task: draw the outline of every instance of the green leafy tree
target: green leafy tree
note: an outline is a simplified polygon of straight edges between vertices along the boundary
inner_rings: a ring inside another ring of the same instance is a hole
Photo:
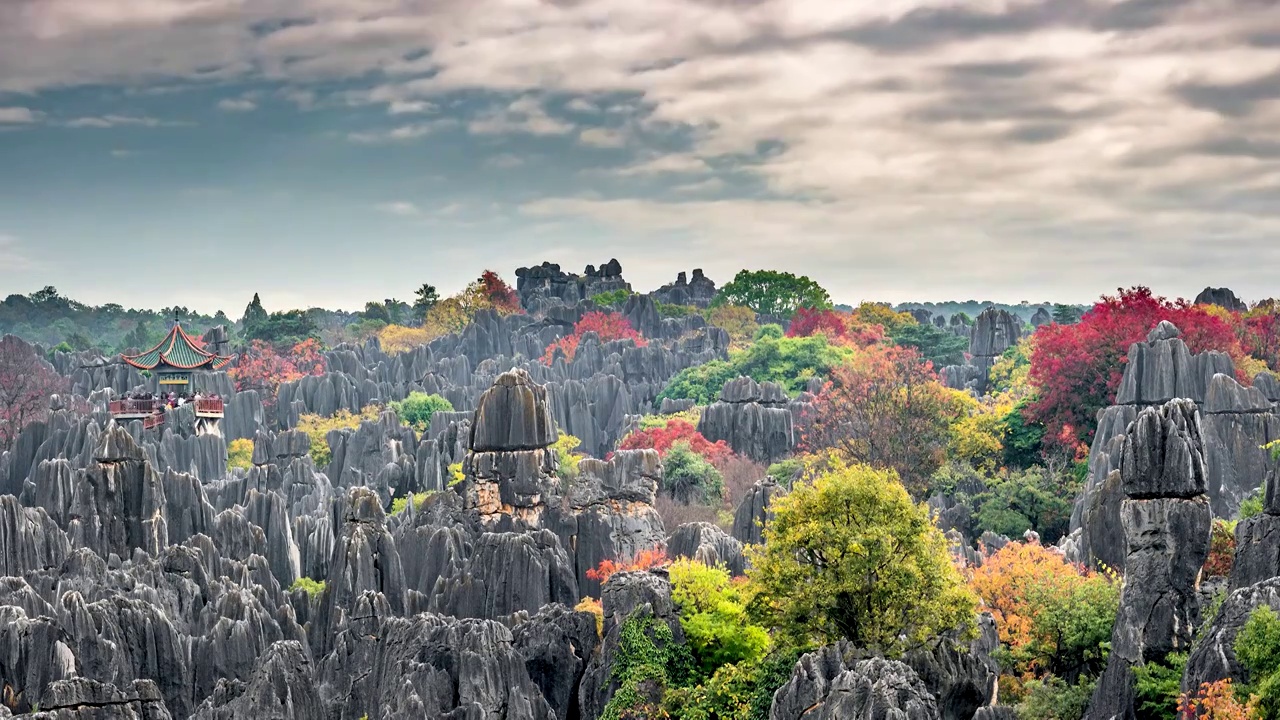
[[[965,338],[938,328],[929,323],[915,324],[903,323],[890,332],[890,336],[897,345],[913,347],[919,351],[923,359],[930,361],[937,369],[944,366],[962,364],[969,344]]]
[[[1236,657],[1248,672],[1248,691],[1256,698],[1258,717],[1269,718],[1280,717],[1280,617],[1269,607],[1264,605],[1253,610],[1237,637],[1234,646]]]
[[[435,286],[424,283],[419,289],[415,291],[415,301],[412,307],[414,313],[420,320],[425,317],[426,313],[440,301],[440,297]]]
[[[797,276],[791,273],[766,270],[755,271],[741,270],[731,282],[723,286],[713,300],[712,307],[723,305],[739,305],[748,307],[760,314],[789,319],[799,307],[828,308],[832,305],[829,294],[816,282],[806,276]]]
[[[717,468],[702,455],[695,452],[688,441],[679,441],[669,448],[663,458],[663,490],[678,501],[687,504],[693,503],[708,504],[720,499],[723,493],[723,477]]]
[[[389,312],[385,304],[374,302],[367,302],[363,311],[362,316],[365,320],[379,321],[385,324],[392,324],[392,320]]]
[[[700,679],[710,678],[721,666],[736,663],[754,663],[763,657],[770,643],[768,632],[761,626],[750,623],[747,616],[745,589],[741,583],[735,583],[724,568],[707,566],[697,561],[681,559],[672,564],[669,570],[672,587],[672,598],[679,607],[681,625],[687,638]]]
[[[419,392],[412,392],[403,400],[390,403],[390,408],[396,412],[398,417],[404,422],[420,432],[425,432],[429,426],[432,417],[437,411],[451,412],[455,409],[448,400],[438,395]]]
[[[952,629],[972,630],[976,601],[950,559],[945,538],[932,522],[927,507],[915,505],[893,471],[846,465],[830,457],[827,472],[818,475],[812,484],[800,483],[776,503],[774,519],[765,532],[765,545],[747,549],[752,566],[748,574],[757,597],[752,606],[766,623],[799,647],[822,645],[845,639],[873,651],[895,655]]]
[[[664,398],[695,400],[696,404],[705,405],[716,401],[725,383],[739,376],[751,377],[758,382],[772,381],[782,385],[792,396],[804,390],[812,378],[825,378],[837,367],[853,356],[854,350],[846,346],[831,344],[823,334],[800,338],[782,338],[778,325],[766,325],[758,332],[756,341],[746,349],[731,351],[729,361],[717,360],[683,370],[671,379],[655,401],[659,406]],[[777,336],[771,333],[770,328],[779,329]]]
[[[1058,304],[1054,304],[1052,313],[1053,321],[1058,324],[1069,325],[1077,323],[1081,320],[1083,313],[1081,308],[1073,305]]]

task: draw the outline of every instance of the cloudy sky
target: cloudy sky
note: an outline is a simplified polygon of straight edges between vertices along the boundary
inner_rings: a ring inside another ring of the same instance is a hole
[[[1250,300],[1280,294],[1280,3],[1275,0],[3,0],[0,4],[0,295],[52,285],[83,301],[239,311],[256,290],[271,309],[308,305],[355,307],[372,298],[407,297],[424,281],[453,291],[488,266],[510,277],[516,267],[551,260],[573,269],[617,257],[636,289],[651,289],[696,266],[723,283],[741,268],[780,268],[813,276],[841,300],[1088,300],[1122,285],[1146,284],[1165,294],[1190,296],[1206,285],[1228,285]]]

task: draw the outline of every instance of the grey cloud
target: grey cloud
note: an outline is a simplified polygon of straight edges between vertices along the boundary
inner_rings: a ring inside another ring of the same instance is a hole
[[[960,80],[981,79],[1004,80],[1023,78],[1046,67],[1046,63],[1038,60],[1021,60],[1017,61],[972,63],[962,63],[948,67],[947,72]]]
[[[1226,137],[1207,140],[1189,149],[1193,152],[1226,157],[1245,157],[1270,160],[1280,159],[1280,141],[1270,139],[1258,140],[1245,137]]]
[[[1106,7],[1093,21],[1092,25],[1097,29],[1128,31],[1143,30],[1159,26],[1169,21],[1172,15],[1183,8],[1194,4],[1197,0],[1129,0]]]
[[[884,52],[911,52],[933,46],[985,36],[1014,35],[1048,27],[1087,23],[1088,17],[1087,0],[1053,0],[1045,3],[1015,5],[1006,13],[990,13],[965,7],[929,8],[916,9],[893,21],[875,21],[835,34],[840,38]]]
[[[1225,116],[1236,117],[1243,117],[1252,113],[1258,103],[1268,100],[1280,99],[1280,70],[1257,79],[1235,84],[1189,83],[1176,88],[1176,92],[1186,103],[1201,109],[1211,110]]]
[[[1031,124],[1027,125],[1021,125],[1003,135],[1010,141],[1026,144],[1039,144],[1053,142],[1071,134],[1072,130],[1071,126],[1067,124]]]

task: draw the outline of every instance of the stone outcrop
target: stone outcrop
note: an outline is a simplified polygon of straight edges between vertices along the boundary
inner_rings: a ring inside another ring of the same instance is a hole
[[[763,480],[759,481],[746,493],[735,512],[732,536],[744,544],[762,544],[764,531],[772,517],[770,506],[774,498],[785,490],[772,478],[767,477]]]
[[[687,558],[698,561],[711,567],[722,566],[733,576],[739,576],[745,573],[746,561],[744,556],[742,543],[713,524],[704,522],[683,525],[676,529],[667,541],[667,555],[673,558]]]
[[[591,613],[573,611],[562,605],[548,605],[532,617],[516,625],[512,631],[515,648],[523,658],[529,677],[540,690],[558,720],[583,717],[579,700],[580,684],[588,664],[595,655],[600,639],[597,633],[595,617]]]
[[[994,620],[988,612],[978,616],[978,636],[964,648],[958,648],[956,638],[945,635],[926,646],[906,654],[902,661],[914,670],[936,702],[941,720],[970,720],[980,708],[986,707],[996,699],[999,668],[992,655],[1000,648],[998,631]]]
[[[1189,650],[1200,620],[1197,581],[1201,567],[1208,555],[1211,520],[1198,407],[1191,400],[1172,400],[1160,407],[1144,409],[1126,431],[1121,458],[1121,486],[1126,497],[1119,511],[1127,542],[1126,569],[1107,667],[1095,690],[1086,718],[1133,717],[1134,667],[1143,663],[1163,661],[1169,653]]]
[[[1219,306],[1234,312],[1243,312],[1248,310],[1248,305],[1241,300],[1228,288],[1219,288],[1207,287],[1196,296],[1194,304],[1206,304]]]
[[[1203,637],[1192,650],[1184,670],[1181,687],[1184,692],[1194,692],[1203,684],[1231,678],[1237,684],[1250,680],[1236,656],[1234,647],[1237,636],[1253,611],[1261,607],[1268,607],[1280,613],[1280,577],[1274,577],[1233,591],[1227,597]]]
[[[571,305],[600,293],[623,289],[630,290],[630,285],[622,278],[622,267],[617,260],[613,259],[597,268],[589,264],[581,275],[563,272],[558,264],[545,262],[538,266],[518,268],[515,273],[517,280],[517,291],[525,308],[531,311],[544,307],[538,301],[557,300]]]
[[[769,465],[791,454],[795,443],[794,420],[789,398],[779,385],[769,382],[758,384],[749,377],[740,377],[725,384],[718,400],[704,410],[697,426],[698,432],[712,442],[723,440],[737,453]]]
[[[1049,324],[1053,322],[1053,315],[1044,307],[1039,307],[1032,316],[1029,323],[1036,328]]]
[[[935,720],[940,717],[936,701],[914,670],[904,663],[873,657],[860,660],[858,651],[846,641],[801,656],[787,683],[775,693],[769,720],[837,720],[845,718],[894,718],[900,720]]]
[[[661,287],[652,294],[655,300],[666,304],[677,305],[688,305],[704,308],[708,307],[716,294],[716,284],[705,276],[702,269],[693,269],[691,279],[687,278],[685,271],[679,272],[675,282]]]

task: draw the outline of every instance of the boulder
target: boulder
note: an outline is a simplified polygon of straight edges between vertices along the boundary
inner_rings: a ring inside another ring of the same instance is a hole
[[[849,643],[842,641],[801,657],[792,673],[791,679],[775,693],[769,716],[770,720],[840,720],[846,718],[893,718],[897,720],[935,720],[940,717],[936,701],[914,670],[904,663],[876,657],[858,660],[858,651]]]
[[[713,524],[705,522],[684,524],[676,529],[667,541],[667,553],[670,558],[688,558],[702,563],[711,567],[722,566],[733,576],[744,575],[746,563],[741,542]]]

